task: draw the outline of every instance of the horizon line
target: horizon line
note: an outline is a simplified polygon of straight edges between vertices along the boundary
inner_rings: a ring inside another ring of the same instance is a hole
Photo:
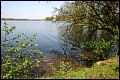
[[[7,18],[10,19],[31,19],[29,18]],[[2,17],[1,16],[1,18],[2,18]],[[4,17],[3,16],[3,18],[4,18]],[[37,18],[36,17],[36,19],[37,19]]]

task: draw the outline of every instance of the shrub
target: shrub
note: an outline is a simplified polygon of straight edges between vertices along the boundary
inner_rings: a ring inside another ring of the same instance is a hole
[[[34,34],[31,38],[27,37],[24,33],[20,34],[19,35],[15,37],[10,39],[8,38],[7,38],[9,34],[13,33],[13,31],[15,28],[15,26],[8,27],[8,23],[7,25],[5,21],[4,24],[4,28],[3,26],[1,31],[5,34],[3,34],[1,35],[5,37],[1,39],[4,39],[1,42],[1,47],[5,49],[4,50],[3,53],[1,49],[1,54],[2,52],[1,61],[2,59],[1,64],[2,71],[1,75],[2,77],[0,78],[5,79],[9,79],[13,78],[11,79],[24,78],[28,78],[28,74],[30,69],[36,66],[39,66],[40,62],[40,58],[42,57],[42,52],[39,50],[27,50],[27,48],[31,46],[31,47],[34,46],[38,46],[38,44],[34,44],[32,43],[35,38],[36,40],[36,35],[38,34]],[[35,58],[36,55],[39,55],[39,57]]]

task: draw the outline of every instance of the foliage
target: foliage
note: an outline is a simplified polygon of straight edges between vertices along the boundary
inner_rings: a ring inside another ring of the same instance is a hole
[[[28,78],[28,76],[29,70],[36,66],[39,66],[40,62],[40,58],[42,57],[42,52],[39,50],[27,50],[27,48],[31,46],[31,47],[34,46],[38,46],[38,44],[34,44],[32,43],[35,38],[36,40],[36,34],[34,34],[31,38],[27,37],[24,33],[20,34],[19,35],[15,37],[10,39],[6,37],[11,34],[9,33],[13,33],[13,31],[15,28],[15,26],[8,27],[8,25],[5,21],[4,23],[4,27],[2,27],[2,36],[4,36],[3,40],[1,41],[1,45],[4,49],[3,53],[1,50],[2,57],[1,55],[1,62],[2,74],[1,72],[2,77],[0,78],[5,79],[9,79],[13,78],[11,79],[24,78]],[[40,56],[36,58],[35,57],[36,55]]]
[[[52,21],[54,19],[53,15],[52,17],[46,17],[45,20],[48,21]]]
[[[116,69],[119,69],[119,56],[116,56],[112,58],[104,61],[100,64],[102,65],[97,66],[99,65],[95,64],[90,68],[86,68],[80,67],[77,69],[73,71],[73,70],[67,73],[68,74],[61,75],[59,74],[55,75],[45,78],[46,79],[119,79],[119,71]],[[43,77],[42,79],[44,79]]]
[[[84,26],[88,26],[89,34],[85,35],[87,34],[83,35],[87,39],[83,41],[83,42],[79,44],[83,46],[79,48],[83,48],[81,49],[88,51],[89,54],[89,51],[93,52],[93,54],[102,55],[108,55],[114,49],[115,49],[116,44],[118,47],[119,39],[119,1],[76,1],[74,2],[65,2],[59,9],[55,8],[54,7],[55,11],[54,12],[56,16],[56,19],[58,16],[60,21],[64,20],[70,22],[72,26],[73,27],[78,24],[82,24]],[[100,34],[101,37],[98,42],[97,38],[98,34],[97,32],[98,30],[102,31],[102,34]],[[107,58],[107,56],[103,56],[101,57]],[[77,35],[79,34],[74,34]],[[81,31],[83,31],[82,29]],[[78,32],[80,32],[79,30]],[[107,36],[107,40],[106,38]],[[71,27],[70,28],[71,30]]]
[[[71,65],[67,62],[62,61],[61,63],[60,61],[60,69],[58,71],[56,67],[55,69],[55,66],[51,65],[54,75],[57,75],[58,74],[62,76],[66,74],[72,70]]]
[[[92,52],[93,54],[97,54],[97,57],[91,56],[90,58],[86,57],[84,58],[91,60],[96,60],[96,61],[100,60],[104,60],[108,57],[110,52],[114,53],[116,51],[114,50],[115,44],[113,43],[116,43],[112,41],[114,40],[105,41],[103,38],[98,41],[93,41],[95,42],[91,41],[88,41],[84,43],[81,44],[83,49],[87,50],[87,52]],[[86,56],[85,54],[81,54],[81,55]],[[89,55],[89,54],[88,53],[88,55]]]

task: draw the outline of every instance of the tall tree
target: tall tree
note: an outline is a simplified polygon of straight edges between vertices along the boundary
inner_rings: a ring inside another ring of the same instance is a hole
[[[92,52],[93,54],[97,54],[103,57],[104,60],[108,55],[108,54],[110,51],[114,51],[115,44],[118,44],[119,42],[119,1],[77,1],[73,2],[65,2],[58,10],[56,7],[54,12],[58,14],[56,14],[57,18],[59,15],[59,20],[64,20],[70,22],[73,28],[76,24],[82,24],[86,26],[88,26],[89,33],[87,37],[87,41],[84,43],[82,44],[85,46],[81,47],[86,50],[88,52]],[[105,33],[103,37],[97,41],[96,37],[98,36],[97,33],[98,30],[102,30],[103,33]],[[108,36],[109,36],[109,39],[106,39],[104,38]],[[104,56],[105,54],[106,56]]]

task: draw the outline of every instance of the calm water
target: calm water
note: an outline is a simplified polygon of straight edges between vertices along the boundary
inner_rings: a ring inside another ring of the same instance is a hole
[[[44,53],[47,54],[49,54],[52,49],[55,49],[61,51],[61,49],[59,45],[58,44],[58,35],[59,37],[58,32],[58,30],[55,23],[48,22],[32,21],[7,21],[7,25],[8,24],[12,26],[16,26],[16,29],[15,29],[13,34],[9,35],[10,38],[11,36],[11,38],[16,36],[21,33],[25,33],[28,37],[30,37],[34,34],[37,33],[37,39],[33,42],[39,44],[39,46],[37,47],[32,47],[35,49],[37,48],[38,49]],[[1,25],[2,26],[4,25],[3,22],[2,20]]]
[[[37,33],[37,39],[33,41],[35,42],[33,43],[36,43],[40,46],[28,48],[29,49],[38,49],[43,52],[44,57],[43,58],[41,62],[41,64],[38,69],[40,70],[36,70],[40,72],[34,72],[39,74],[39,76],[44,75],[51,75],[52,73],[51,69],[49,65],[53,63],[54,64],[58,67],[59,67],[59,62],[67,59],[67,57],[56,54],[57,53],[64,53],[65,51],[62,46],[65,46],[63,45],[61,46],[60,40],[59,38],[64,35],[66,29],[63,25],[63,23],[60,23],[56,25],[56,23],[49,22],[39,21],[7,21],[5,22],[11,26],[16,26],[16,28],[12,34],[8,35],[8,38],[12,38],[18,35],[19,34],[23,33],[27,35],[28,37],[32,37],[33,34]],[[4,21],[1,21],[1,29],[4,25]],[[5,37],[1,36],[1,40],[2,39]],[[61,27],[64,27],[60,29],[59,27],[63,26]],[[68,23],[64,24],[67,25],[67,24]],[[64,41],[61,42],[64,43]]]
[[[62,61],[68,61],[73,65],[71,66],[75,69],[79,66],[88,64],[83,61],[80,60],[82,59],[79,55],[83,50],[80,49],[80,42],[86,40],[86,36],[82,37],[82,35],[88,35],[89,33],[87,26],[81,26],[69,27],[71,26],[65,27],[70,23],[66,23],[63,27],[63,23],[62,22],[56,25],[56,23],[40,21],[7,21],[7,25],[8,24],[12,26],[16,26],[16,28],[12,34],[7,37],[11,38],[17,36],[19,34],[23,33],[27,35],[28,37],[32,37],[33,34],[37,33],[37,39],[33,42],[38,44],[40,45],[36,47],[32,47],[28,49],[38,49],[43,52],[44,57],[43,58],[41,62],[41,65],[37,68],[35,68],[34,73],[34,74],[38,74],[38,76],[47,76],[52,75],[52,71],[49,65],[52,64],[59,68],[59,62]],[[98,41],[100,37],[100,33],[101,35],[102,31],[97,31],[96,33],[98,37],[97,38]],[[4,22],[4,21],[1,21],[1,25],[3,28]],[[79,32],[81,29],[85,29],[83,31]],[[3,38],[1,35],[1,39]],[[109,39],[109,37],[106,38]]]

